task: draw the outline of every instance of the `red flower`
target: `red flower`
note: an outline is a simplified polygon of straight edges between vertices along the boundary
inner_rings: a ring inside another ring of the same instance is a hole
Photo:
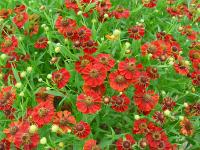
[[[126,20],[130,15],[130,11],[129,10],[124,8],[121,6],[117,6],[117,7],[112,13],[115,17],[117,19],[125,18]]]
[[[54,108],[52,102],[48,101],[44,102],[42,102],[37,105],[37,106],[33,108],[32,115],[33,121],[40,127],[41,127],[46,124],[50,123],[53,117],[54,113]]]
[[[123,94],[119,96],[113,96],[111,102],[111,108],[117,112],[125,112],[127,110],[130,103],[130,99],[124,94]]]
[[[197,72],[193,72],[191,75],[193,85],[198,86],[200,86],[200,71],[195,71]]]
[[[3,110],[4,113],[7,119],[13,120],[15,118],[14,114],[16,110],[15,108],[10,108],[6,110]]]
[[[85,122],[81,121],[75,125],[73,129],[73,133],[78,137],[82,139],[83,138],[85,138],[90,134],[91,130],[89,124]]]
[[[83,148],[83,150],[101,150],[99,146],[97,144],[96,140],[90,139],[91,140],[87,140],[84,145]]]
[[[165,98],[164,98],[161,104],[162,104],[162,110],[168,110],[166,109],[170,110],[174,110],[172,109],[176,106],[176,102],[174,102],[172,98],[168,97],[167,97]]]
[[[34,47],[38,49],[45,49],[47,47],[48,43],[48,39],[45,37],[41,37],[35,42]]]
[[[159,111],[156,111],[153,116],[152,118],[156,121],[155,122],[162,124],[164,123],[165,119],[164,113]]]
[[[133,82],[134,86],[137,91],[142,91],[146,89],[149,85],[150,83],[150,79],[147,72],[139,72],[139,73],[136,77],[136,78]]]
[[[102,64],[104,67],[106,71],[110,71],[111,68],[114,67],[115,63],[115,61],[111,56],[110,54],[106,54],[100,53],[102,54],[98,54],[96,57],[97,62]]]
[[[174,68],[177,73],[183,75],[187,75],[189,72],[189,67],[182,58],[179,58],[178,63],[174,63]]]
[[[189,24],[188,26],[184,26],[182,30],[181,29],[181,34],[184,35],[186,35],[189,40],[196,40],[197,39],[197,35],[198,33],[194,31],[193,30],[191,26]]]
[[[136,91],[134,96],[134,100],[135,104],[138,108],[140,110],[144,112],[149,112],[155,107],[158,102],[159,98],[159,95],[155,93],[154,92],[153,90],[150,90],[146,91]]]
[[[15,90],[11,87],[13,86],[8,86],[3,88],[2,87],[0,94],[0,110],[6,110],[11,109],[11,108],[16,97]]]
[[[86,41],[83,45],[83,51],[87,54],[92,54],[97,51],[97,49],[98,43],[92,40],[90,40]]]
[[[92,34],[90,29],[85,26],[82,27],[77,29],[76,34],[74,39],[77,40],[79,40],[81,42],[85,42],[90,40]]]
[[[168,146],[168,140],[167,136],[163,130],[162,129],[162,128],[156,126],[152,123],[149,124],[149,130],[150,128],[151,132],[149,132],[146,134],[146,138],[151,149],[157,149],[161,148],[159,149],[163,149],[165,150],[165,147]]]
[[[66,110],[64,111],[56,112],[56,113],[53,119],[53,123],[59,125],[59,126],[65,133],[72,130],[71,125],[72,125],[76,124],[76,120],[74,116],[72,116],[71,112],[70,112]]]
[[[70,73],[64,68],[61,69],[52,73],[52,80],[57,84],[58,88],[62,88],[66,85],[69,80],[70,76]]]
[[[110,73],[109,77],[109,81],[110,85],[113,89],[118,91],[120,92],[124,90],[129,87],[129,86],[131,82],[130,82],[131,80],[126,79],[124,75],[120,74],[120,73],[119,71],[115,71],[115,72]]]
[[[191,61],[198,60],[200,60],[200,51],[198,50],[190,50],[189,52],[189,56]]]
[[[84,93],[86,93],[92,91],[98,94],[99,95],[103,95],[105,93],[106,89],[104,85],[105,84],[99,85],[101,86],[91,87],[87,85],[85,83],[82,88],[83,88]]]
[[[9,126],[10,127],[3,130],[5,131],[3,131],[6,135],[6,137],[9,142],[13,142],[15,137],[15,135],[18,131],[20,127],[21,123],[22,122],[18,121],[16,122],[11,122]]]
[[[133,134],[144,134],[148,132],[148,123],[149,123],[147,119],[138,119],[140,120],[135,120],[133,128]]]
[[[0,18],[7,19],[12,12],[12,10],[10,9],[1,9],[0,12]]]
[[[29,35],[31,38],[32,36],[37,34],[39,30],[39,24],[37,23],[33,23],[35,24],[30,24],[28,28],[28,30],[27,28],[24,32],[25,35]]]
[[[103,65],[98,63],[94,63],[96,64],[90,64],[86,66],[82,73],[82,76],[84,80],[86,85],[93,87],[99,86],[99,85],[103,84],[103,83],[105,79],[107,74],[106,70],[105,70]]]
[[[145,30],[143,26],[134,26],[128,29],[129,37],[136,40],[140,40],[144,35],[145,34]]]
[[[25,12],[20,13],[16,14],[17,15],[13,18],[13,22],[17,25],[18,28],[22,28],[24,25],[28,20],[28,14]]]
[[[5,139],[4,139],[0,141],[0,150],[10,150],[10,145],[11,143]]]
[[[58,30],[58,32],[64,35],[68,34],[75,29],[76,25],[76,21],[72,19],[63,19],[63,17],[62,16],[58,16],[58,17],[56,21],[55,26]]]
[[[200,59],[198,59],[193,61],[192,60],[192,65],[194,69],[194,71],[200,71]]]
[[[18,47],[18,41],[15,36],[10,37],[12,38],[6,37],[5,38],[3,44],[2,42],[0,46],[1,48],[1,52],[8,54],[15,50],[16,47]]]
[[[39,139],[39,135],[37,133],[33,134],[30,134],[29,131],[29,127],[30,127],[29,123],[23,123],[20,127],[19,131],[16,133],[14,143],[17,148],[23,148],[25,150],[29,150],[34,148],[38,145]]]
[[[76,105],[78,110],[83,113],[86,114],[93,114],[100,110],[101,109],[101,105],[102,101],[100,96],[96,93],[92,91],[88,91],[87,93],[83,94],[83,93],[78,96],[77,99]]]
[[[152,8],[156,6],[156,4],[157,0],[142,0],[143,5],[148,8]]]
[[[122,76],[123,74],[127,80],[128,79],[129,79],[134,81],[138,74],[139,74],[138,69],[138,67],[136,65],[136,59],[134,58],[126,58],[126,60],[119,63],[118,66],[118,70]]]
[[[76,13],[79,9],[78,4],[77,5],[76,1],[72,0],[65,0],[65,5],[67,9],[73,9]]]
[[[146,70],[147,75],[153,80],[159,78],[159,76],[158,69],[154,67],[147,67]]]
[[[36,101],[39,103],[46,101],[48,101],[53,102],[54,98],[54,96],[50,94],[45,93],[47,92],[47,91],[45,87],[41,87],[40,89],[36,94]]]
[[[26,6],[24,5],[18,5],[18,3],[14,9],[14,12],[17,13],[21,13],[25,11],[26,10]]]
[[[174,41],[174,42],[169,43],[171,44],[170,49],[171,47],[171,52],[176,59],[179,57],[180,53],[181,49],[182,50],[179,43],[178,43]]]
[[[158,41],[154,41],[150,43],[146,43],[141,46],[141,51],[143,56],[144,56],[148,54],[152,54],[152,58],[155,59],[160,57],[158,56],[160,56],[162,52],[162,47],[161,49],[160,44]]]
[[[75,64],[75,68],[78,73],[82,74],[83,72],[83,71],[88,64],[92,64],[95,60],[92,56],[86,55],[82,56],[81,55],[79,62],[78,60]]]
[[[135,140],[134,139],[130,134],[126,134],[124,138],[119,138],[116,143],[116,146],[117,150],[132,150],[132,147],[134,143],[135,145]]]

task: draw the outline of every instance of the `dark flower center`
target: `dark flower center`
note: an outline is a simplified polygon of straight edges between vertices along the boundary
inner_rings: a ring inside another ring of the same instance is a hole
[[[122,146],[123,144],[123,147],[127,149],[131,147],[131,145],[130,141],[123,141]]]
[[[80,30],[78,33],[80,37],[81,35],[81,37],[85,35],[85,31],[84,30]]]
[[[146,93],[143,97],[144,101],[147,102],[151,102],[152,100],[152,99],[151,95],[147,94]]]
[[[12,40],[5,40],[4,45],[6,48],[11,46],[12,44]]]
[[[69,24],[70,23],[66,20],[62,20],[61,25],[65,27],[67,27]]]
[[[162,140],[158,145],[159,150],[160,149],[164,149],[165,148],[165,144]]]
[[[22,14],[18,14],[16,17],[16,20],[20,22],[21,21],[23,20],[24,16]]]
[[[122,104],[124,100],[120,97],[119,96],[116,100],[116,104],[121,105]]]
[[[147,50],[148,53],[154,53],[156,50],[156,46],[152,45],[151,44]]]
[[[0,150],[5,150],[5,145],[6,147],[5,143],[0,142]]]
[[[143,76],[141,76],[139,80],[141,84],[146,85],[144,84],[148,84],[149,80],[147,77]]]
[[[38,113],[40,117],[42,117],[46,116],[49,111],[49,110],[43,107],[41,108],[40,108]]]
[[[89,96],[88,95],[85,99],[85,100],[87,104],[91,104],[93,100],[93,98]]]
[[[76,124],[76,130],[79,131],[83,131],[84,130],[84,126],[82,124],[78,124],[77,126]]]
[[[132,31],[132,33],[137,33],[138,32],[138,28],[134,28],[130,31]]]
[[[153,67],[152,70],[153,73],[157,73],[158,69],[157,71],[157,68]]]
[[[128,64],[127,69],[130,71],[134,71],[135,69],[135,64],[131,62],[129,63]]]
[[[193,58],[195,59],[199,59],[200,57],[200,53],[197,52],[193,54]]]
[[[103,64],[108,64],[108,61],[109,59],[105,57],[101,57],[103,58],[100,58],[100,62]]]
[[[118,83],[123,83],[125,80],[124,76],[121,75],[117,75],[116,79],[114,80]]]
[[[14,126],[10,128],[9,131],[11,135],[15,135],[19,128],[16,126]]]
[[[60,81],[61,80],[63,75],[61,74],[63,73],[56,73],[55,75],[55,79],[56,81]]]
[[[178,50],[179,49],[175,46],[172,46],[172,50],[173,52],[177,52]]]
[[[116,11],[120,13],[123,13],[124,9],[122,6],[117,6]]]
[[[44,37],[42,37],[38,39],[37,43],[41,44],[45,42],[46,40],[46,38]]]
[[[157,141],[159,141],[161,138],[161,134],[158,132],[154,132],[152,135],[153,139]]]
[[[85,67],[91,62],[89,60],[85,59],[84,58],[81,62],[81,67]]]
[[[75,47],[80,47],[81,46],[81,42],[79,41],[75,41],[74,44]]]
[[[200,75],[197,75],[197,80],[199,80],[200,82]]]
[[[87,43],[88,48],[89,47],[92,47],[93,45],[93,41],[89,40]]]
[[[69,37],[73,35],[73,32],[72,31],[68,31],[67,33],[67,37],[68,35]]]
[[[139,126],[140,129],[142,130],[147,129],[147,124],[145,123],[141,123]]]
[[[22,137],[21,136],[23,145],[28,144],[32,143],[31,142],[31,138],[29,134],[28,133],[24,133]]]
[[[188,121],[187,121],[184,126],[186,127],[184,128],[188,131],[192,130],[192,126],[190,122]]]
[[[89,77],[96,78],[99,76],[99,71],[95,69],[91,70],[89,74],[91,76]]]

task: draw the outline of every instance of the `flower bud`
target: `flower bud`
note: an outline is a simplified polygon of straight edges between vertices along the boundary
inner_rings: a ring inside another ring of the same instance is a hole
[[[26,71],[22,71],[20,74],[20,77],[24,78],[26,75]]]
[[[167,109],[167,110],[164,111],[164,115],[166,116],[170,116],[171,115],[171,111]]]
[[[59,126],[55,124],[53,124],[51,128],[51,131],[57,133],[59,129]]]
[[[52,74],[48,74],[47,77],[49,79],[53,78],[52,77]]]
[[[33,68],[31,67],[27,67],[27,72],[31,73]]]
[[[21,88],[22,87],[22,83],[20,82],[19,82],[15,84],[16,89],[17,88]]]
[[[40,139],[40,144],[45,145],[47,143],[47,139],[44,137]]]
[[[139,120],[140,118],[140,116],[138,115],[136,115],[134,116],[135,120]]]
[[[38,127],[37,126],[33,124],[33,126],[32,124],[29,128],[29,133],[33,134],[37,132],[38,131]]]
[[[120,37],[121,31],[117,29],[116,29],[113,31],[113,35],[118,37],[119,35]]]

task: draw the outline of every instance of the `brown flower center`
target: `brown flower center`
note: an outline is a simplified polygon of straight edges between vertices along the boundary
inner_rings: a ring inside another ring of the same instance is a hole
[[[69,24],[70,23],[66,20],[62,20],[61,23],[62,26],[67,27]]]
[[[139,129],[143,130],[147,129],[147,124],[146,123],[142,123],[139,125]]]
[[[124,76],[121,75],[117,75],[116,79],[114,80],[118,83],[123,83],[125,80]]]
[[[77,124],[79,125],[75,125],[77,126],[75,127],[77,131],[83,131],[84,130],[84,126],[81,124]]]
[[[196,52],[197,53],[194,53],[192,57],[195,59],[199,59],[200,57],[200,53]]]
[[[41,108],[40,108],[38,113],[40,117],[42,117],[46,116],[49,111],[49,110],[43,107]]]
[[[179,49],[175,46],[172,46],[172,50],[173,52],[177,52],[178,50]]]
[[[31,142],[31,137],[28,133],[24,133],[21,138],[22,138],[22,141],[23,145],[28,144],[32,143]]]
[[[153,139],[157,141],[159,141],[161,139],[161,135],[160,132],[154,132],[152,135]]]
[[[82,60],[80,65],[82,66],[80,67],[85,67],[91,62],[89,60],[85,59]]]
[[[89,74],[91,76],[89,77],[96,78],[99,76],[99,71],[95,69],[91,70]]]
[[[152,99],[151,95],[147,94],[146,93],[143,97],[144,101],[147,102],[151,102],[152,100]]]
[[[93,41],[89,40],[87,43],[88,48],[89,47],[92,47],[93,45]]]
[[[85,35],[85,31],[84,30],[80,30],[78,33],[79,36],[82,37]]]
[[[12,44],[12,40],[8,40],[10,39],[6,40],[5,39],[4,45],[6,48],[10,47]]]
[[[128,64],[127,69],[130,71],[134,71],[135,69],[135,64],[131,62],[129,63]]]
[[[132,28],[131,32],[132,30],[132,33],[137,33],[138,32],[138,28]]]
[[[100,62],[103,64],[108,64],[108,61],[109,59],[105,57],[101,57],[103,58],[100,58]]]
[[[156,46],[152,45],[149,45],[148,49],[147,50],[148,53],[154,53],[156,50]]]
[[[93,98],[89,96],[88,95],[85,99],[85,100],[87,104],[91,104],[93,100]]]
[[[56,73],[55,76],[55,80],[57,81],[61,81],[63,75],[61,74],[63,73]]]
[[[120,105],[125,101],[120,97],[119,96],[116,100],[116,104],[119,105]]]
[[[9,131],[11,135],[15,135],[19,128],[16,126],[14,126],[10,128]]]
[[[6,148],[4,147],[6,147],[5,143],[0,142],[0,150],[5,150]]]
[[[130,141],[123,141],[123,143],[122,144],[125,149],[127,149],[131,147],[131,145]]]

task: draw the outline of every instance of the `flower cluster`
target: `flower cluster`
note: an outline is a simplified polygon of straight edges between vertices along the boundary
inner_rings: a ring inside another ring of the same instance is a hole
[[[199,37],[200,3],[196,0],[191,0],[186,2],[173,0],[139,0],[135,1],[93,0],[87,0],[27,1],[16,0],[16,3],[4,1],[0,3],[0,102],[0,150],[20,149],[29,150],[40,149],[99,150],[107,149],[126,150],[143,149],[158,150],[199,149],[200,125],[199,126],[200,106],[200,41]]]

